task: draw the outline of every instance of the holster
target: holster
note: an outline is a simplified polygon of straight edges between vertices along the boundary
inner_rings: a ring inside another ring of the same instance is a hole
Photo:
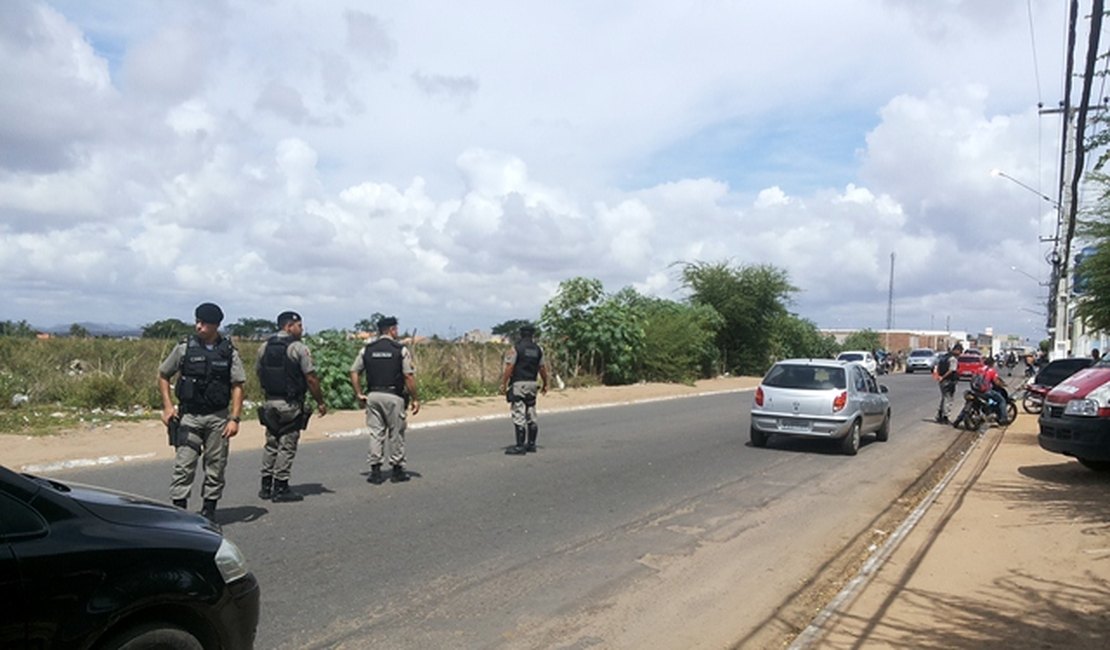
[[[180,420],[179,416],[175,415],[168,420],[167,429],[168,442],[171,447],[175,447],[179,446],[178,437],[178,433],[180,425]]]
[[[311,411],[305,408],[303,403],[300,408],[300,414],[289,421],[283,423],[278,416],[276,410],[271,408],[261,407],[257,411],[260,424],[269,432],[274,436],[279,438],[289,433],[302,430],[307,427],[307,423],[311,416]]]
[[[190,430],[188,427],[181,425],[180,418],[176,416],[170,419],[170,424],[167,426],[170,439],[170,443],[175,449],[183,446],[187,446],[193,449],[199,454],[203,453],[199,444],[190,444],[189,435]]]

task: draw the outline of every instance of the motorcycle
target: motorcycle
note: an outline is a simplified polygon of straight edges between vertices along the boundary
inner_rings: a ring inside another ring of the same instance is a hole
[[[1037,384],[1026,384],[1021,391],[1020,396],[1022,407],[1027,413],[1034,414],[1040,414],[1042,411],[1046,395],[1051,390],[1051,386],[1044,386]]]
[[[983,424],[996,420],[996,413],[992,398],[986,394],[971,390],[967,390],[964,394],[965,403],[955,422],[967,430],[979,430]],[[1005,395],[1007,420],[1012,423],[1017,415],[1017,404],[1009,395]]]

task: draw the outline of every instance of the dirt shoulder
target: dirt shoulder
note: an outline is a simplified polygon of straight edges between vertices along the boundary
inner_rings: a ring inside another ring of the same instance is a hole
[[[18,471],[48,472],[67,467],[173,458],[173,450],[167,443],[165,429],[156,417],[138,422],[116,422],[90,427],[70,429],[51,436],[0,435],[0,463]],[[678,384],[644,383],[627,386],[572,389],[550,392],[539,400],[540,413],[673,398],[754,388],[760,379],[752,377],[723,377],[699,382],[691,386]],[[462,421],[508,418],[508,407],[503,397],[448,398],[425,403],[417,416],[410,418],[410,430]],[[366,434],[363,411],[334,411],[323,417],[314,417],[302,437],[302,442]],[[264,438],[262,428],[256,421],[244,421],[240,432],[232,441],[232,451],[261,448]]]

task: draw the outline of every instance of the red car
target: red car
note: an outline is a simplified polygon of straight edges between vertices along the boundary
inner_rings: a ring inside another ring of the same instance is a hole
[[[1091,367],[1080,371],[1058,384],[1047,394],[1039,420],[1038,442],[1045,450],[1074,457],[1084,466],[1097,471],[1110,471],[1110,361],[1103,361]]]
[[[983,360],[982,356],[976,353],[966,353],[957,358],[957,367],[958,379],[963,380],[968,380],[983,368]]]

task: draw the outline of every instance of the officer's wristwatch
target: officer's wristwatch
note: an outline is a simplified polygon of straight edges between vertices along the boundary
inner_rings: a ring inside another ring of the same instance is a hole
[[[236,423],[240,423],[241,421],[241,417],[239,416],[233,416],[229,418],[230,420]]]

